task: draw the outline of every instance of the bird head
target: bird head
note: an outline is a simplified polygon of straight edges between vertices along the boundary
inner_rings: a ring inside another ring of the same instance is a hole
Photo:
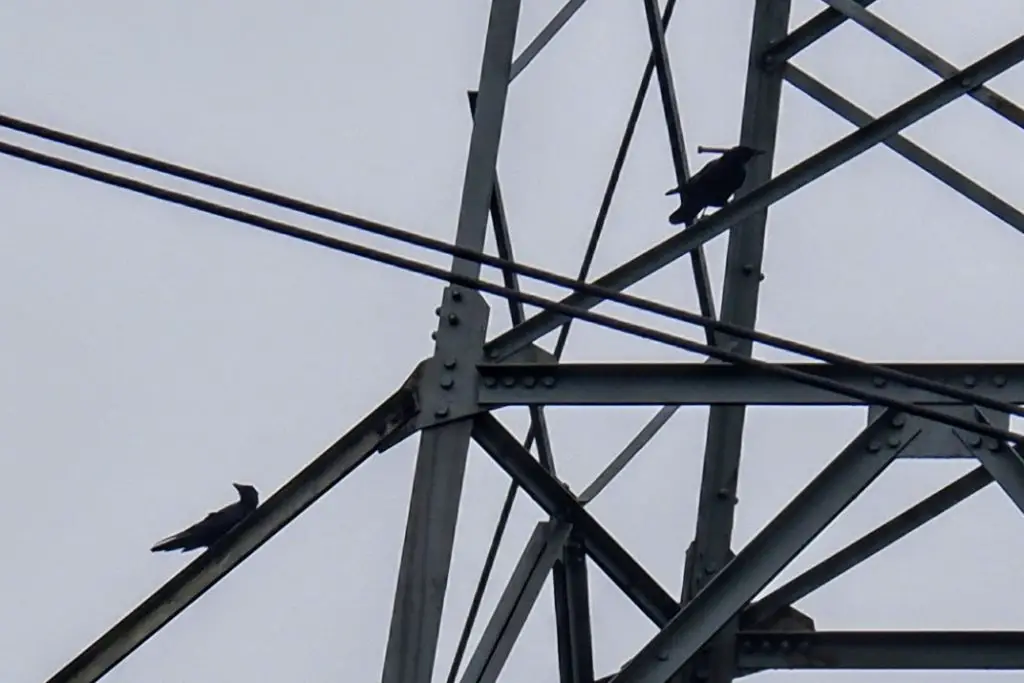
[[[247,484],[243,484],[233,483],[234,488],[237,490],[240,500],[246,507],[253,508],[257,507],[259,502],[259,495],[257,490],[254,486]]]

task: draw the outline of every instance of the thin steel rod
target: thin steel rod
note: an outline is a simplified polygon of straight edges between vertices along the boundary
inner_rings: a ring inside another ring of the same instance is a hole
[[[533,60],[541,51],[557,34],[582,6],[586,0],[569,0],[539,33],[513,62],[510,77],[510,82],[514,80]]]
[[[956,67],[909,36],[862,7],[853,0],[823,0],[824,2],[920,65],[942,78],[948,78],[959,71]],[[986,86],[982,85],[966,94],[996,114],[1018,127],[1024,129],[1024,111],[1016,104]]]
[[[899,408],[907,413],[992,436],[1017,441],[1021,435],[977,424],[923,407],[897,402],[883,395],[866,392],[790,369],[743,357],[680,337],[524,292],[519,292],[476,278],[453,274],[440,268],[264,217],[78,164],[0,141],[0,152],[45,166],[81,175],[101,182],[279,234],[292,237],[436,279],[505,297],[512,297],[556,314],[572,317],[724,361],[755,367],[873,404]],[[513,264],[507,264],[519,268],[521,274],[550,282],[571,288],[580,293],[609,299],[678,320],[700,325],[710,325],[721,331],[781,349],[840,365],[857,368],[911,386],[995,410],[1019,415],[1024,413],[1019,407],[894,370],[762,333],[734,326],[661,304]],[[472,258],[482,258],[485,254],[477,253]]]
[[[847,21],[847,17],[831,8],[827,8],[807,21],[789,34],[770,49],[766,50],[762,59],[766,66],[775,66],[784,63]],[[863,7],[869,7],[876,0],[856,0]]]
[[[902,135],[894,135],[881,143],[886,146],[967,199],[1024,234],[1024,214],[1002,199],[931,154]],[[791,64],[787,64],[783,70],[783,78],[790,84],[831,111],[859,127],[863,127],[875,121],[873,117],[810,75]]]
[[[790,606],[836,578],[957,505],[993,482],[991,475],[981,466],[944,487],[801,574],[753,604],[744,615],[752,624],[759,625],[785,607]]]

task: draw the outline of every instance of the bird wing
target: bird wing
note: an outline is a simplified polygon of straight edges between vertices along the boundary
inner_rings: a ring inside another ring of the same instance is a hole
[[[696,183],[700,182],[705,178],[715,173],[717,168],[722,164],[722,157],[715,158],[706,164],[692,176],[690,178],[687,182],[687,186],[691,186]]]
[[[157,546],[169,542],[197,535],[204,535],[209,531],[223,529],[225,531],[238,522],[239,512],[237,504],[232,504],[220,510],[210,513],[200,521],[156,543]]]

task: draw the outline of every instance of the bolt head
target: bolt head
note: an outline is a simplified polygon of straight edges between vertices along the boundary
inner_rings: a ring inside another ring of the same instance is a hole
[[[454,287],[451,291],[451,296],[452,300],[457,302],[462,300],[463,296],[461,290]]]
[[[449,313],[447,317],[448,323],[452,326],[456,326],[459,324],[460,320],[457,314],[453,313]]]

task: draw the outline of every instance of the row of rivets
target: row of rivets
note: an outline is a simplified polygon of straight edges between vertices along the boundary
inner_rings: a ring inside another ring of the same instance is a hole
[[[807,651],[810,647],[809,641],[801,640],[792,641],[784,639],[775,643],[768,640],[764,640],[758,643],[751,639],[744,639],[741,648],[749,653],[759,649],[763,652],[769,652],[777,650],[783,652],[791,652],[789,651],[803,652]]]
[[[450,390],[454,387],[455,381],[453,376],[448,373],[442,373],[439,379],[439,384],[442,389],[446,390]],[[449,413],[449,407],[446,403],[442,403],[435,410],[436,417],[446,417]],[[446,315],[445,319],[449,325],[454,327],[458,325],[460,321],[459,316],[453,312]],[[457,365],[456,359],[452,357],[448,357],[443,362],[443,368],[450,370],[454,369]],[[450,292],[452,301],[456,302],[460,302],[463,297],[462,292],[456,288],[452,288]],[[441,318],[443,310],[440,306],[435,309],[435,315]],[[431,333],[431,339],[436,340],[436,331]]]
[[[520,379],[514,376],[502,376],[500,380],[503,385],[510,388],[515,386],[520,380],[526,388],[531,388],[535,387],[537,383],[537,379],[532,376],[526,376]],[[551,376],[544,376],[540,381],[543,386],[547,388],[551,388],[555,386],[556,382],[555,378]],[[485,376],[483,379],[484,385],[488,387],[493,387],[497,386],[499,379],[493,376]]]
[[[980,380],[972,374],[968,374],[963,377],[963,384],[968,387],[975,387]],[[1008,381],[1005,375],[997,374],[992,377],[992,383],[998,387],[1005,387]],[[872,382],[874,386],[879,388],[884,387],[889,383],[886,378],[877,376],[872,378]]]

